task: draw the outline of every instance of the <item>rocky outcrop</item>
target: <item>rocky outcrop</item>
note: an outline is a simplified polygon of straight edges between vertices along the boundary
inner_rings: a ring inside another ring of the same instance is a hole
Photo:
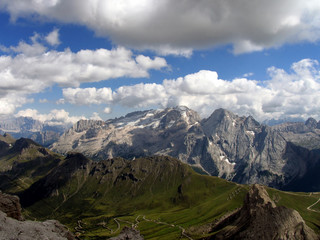
[[[143,236],[141,236],[139,231],[133,228],[125,227],[124,227],[119,235],[115,237],[110,238],[110,240],[142,240],[144,239]]]
[[[1,211],[8,215],[7,216],[15,219],[20,221],[23,220],[23,219],[21,211],[21,206],[19,200],[20,199],[16,196],[11,195],[3,193],[0,190],[0,211]]]
[[[74,240],[75,238],[72,233],[69,232],[66,227],[61,224],[57,221],[53,220],[48,220],[44,222],[24,221],[21,212],[21,208],[18,197],[6,194],[0,192],[0,240],[14,239],[25,240],[32,240],[30,239],[39,240],[45,239],[56,240]]]
[[[308,175],[320,166],[320,131],[317,127],[318,123],[312,117],[304,123],[288,123],[270,127],[259,123],[252,116],[240,117],[224,109],[217,109],[206,119],[201,120],[198,114],[192,110],[185,107],[176,107],[162,110],[154,110],[130,113],[123,117],[105,121],[81,120],[68,131],[53,145],[52,150],[65,154],[71,151],[76,151],[96,160],[120,157],[131,159],[137,157],[155,155],[166,155],[177,158],[184,162],[202,169],[206,173],[244,184],[258,183],[282,189],[301,191],[320,191],[319,184],[310,182],[304,184]]]
[[[211,230],[212,233],[217,231],[217,233],[210,237],[204,239],[261,239],[265,240],[278,239],[297,239],[314,240],[320,238],[314,232],[314,231],[307,226],[298,212],[292,209],[281,206],[277,207],[273,201],[270,198],[263,186],[259,185],[253,185],[246,197],[242,208],[231,215],[215,223]]]
[[[45,239],[54,240],[67,240],[65,239],[71,240],[76,239],[73,234],[68,231],[66,227],[61,224],[57,221],[53,220],[48,220],[44,222],[26,221],[19,221],[15,219],[8,217],[4,212],[0,211],[0,239],[3,240],[11,239],[28,240],[41,240]]]

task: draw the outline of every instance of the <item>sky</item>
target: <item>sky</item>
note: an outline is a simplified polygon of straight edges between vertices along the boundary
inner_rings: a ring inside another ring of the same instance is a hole
[[[105,120],[121,116],[133,111],[152,109],[160,109],[182,105],[197,111],[203,118],[209,116],[216,108],[224,108],[239,115],[251,115],[258,120],[299,118],[306,119],[310,116],[320,121],[320,68],[319,64],[320,22],[320,1],[316,0],[186,0],[180,1],[170,0],[19,0],[0,0],[0,118],[26,116],[53,124],[71,124],[81,119],[100,119]]]

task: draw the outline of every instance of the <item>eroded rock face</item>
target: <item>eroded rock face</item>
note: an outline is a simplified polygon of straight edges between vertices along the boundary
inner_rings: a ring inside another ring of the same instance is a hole
[[[0,211],[4,212],[9,217],[13,218],[17,220],[23,220],[23,218],[21,212],[21,206],[19,200],[20,199],[16,196],[11,195],[3,193],[0,190]]]
[[[271,200],[263,186],[259,185],[253,185],[247,195],[242,208],[230,216],[219,221],[212,227],[211,232],[219,232],[209,239],[262,239],[266,240],[277,239],[296,239],[296,240],[300,239],[313,240],[320,238],[316,235],[313,230],[308,227],[298,212],[292,209],[280,206],[278,208],[272,200]]]

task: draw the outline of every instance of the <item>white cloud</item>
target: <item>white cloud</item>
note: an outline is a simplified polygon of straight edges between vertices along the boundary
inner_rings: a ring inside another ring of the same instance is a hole
[[[41,40],[41,38],[39,34],[35,33],[32,37],[30,37],[31,42],[30,44],[25,42],[26,41],[20,41],[18,45],[16,46],[4,47],[6,46],[1,46],[1,51],[8,53],[12,53],[11,52],[25,55],[30,56],[34,56],[43,54],[47,49],[43,44],[39,43],[39,40]]]
[[[113,110],[109,107],[106,107],[103,112],[107,114],[111,113],[112,111]]]
[[[306,118],[310,116],[320,119],[320,67],[317,61],[309,59],[304,59],[296,63],[292,64],[292,71],[289,73],[284,70],[273,67],[269,68],[270,80],[265,80],[261,85],[259,81],[250,80],[245,78],[237,78],[230,81],[219,79],[218,74],[213,71],[204,70],[175,79],[168,80],[164,80],[162,84],[139,84],[131,86],[123,86],[115,90],[112,94],[112,99],[105,100],[101,99],[97,101],[97,94],[87,95],[87,102],[96,102],[100,104],[118,104],[128,107],[155,107],[153,106],[165,107],[183,105],[187,106],[197,111],[204,116],[208,116],[216,109],[221,107],[232,111],[241,115],[252,115],[259,120],[275,118],[282,118],[299,117]],[[77,93],[90,92],[96,93],[103,89],[79,89],[73,89],[73,93],[67,96],[69,102],[74,103],[81,104],[81,98],[77,97]],[[72,89],[68,89],[66,92],[70,93]],[[111,96],[110,91],[106,95]]]
[[[17,107],[19,107],[29,102],[32,102],[32,99],[26,99],[25,97],[19,96],[13,93],[10,93],[5,96],[7,97],[1,98],[0,96],[0,115],[10,115],[14,113]],[[1,90],[0,92],[1,94]]]
[[[70,116],[68,115],[70,114],[63,109],[59,109],[61,110],[55,109],[51,110],[49,114],[41,114],[35,109],[26,109],[18,112],[15,116],[18,117],[30,117],[34,119],[39,121],[44,122],[50,125],[60,125],[73,124],[77,122],[77,121],[81,119],[85,119],[85,117],[83,116]]]
[[[64,104],[65,104],[65,99],[63,98],[61,98],[57,100],[56,103],[57,105]]]
[[[63,89],[63,95],[65,98],[65,100],[72,104],[85,105],[95,104],[108,103],[112,102],[112,90],[109,88],[103,88],[99,89],[93,88],[87,88],[83,89],[79,88],[65,88],[67,89]]]
[[[246,77],[251,77],[255,74],[251,72],[243,74],[243,77],[248,78]]]
[[[92,116],[89,118],[92,120],[102,120],[102,119],[99,115],[99,113],[95,112],[93,112]]]
[[[123,86],[117,89],[113,95],[114,99],[114,103],[118,103],[125,106],[132,107],[144,107],[157,105],[166,106],[167,104],[167,94],[164,87],[161,85],[153,83],[151,84],[141,84],[143,83],[131,86]]]
[[[114,43],[139,49],[152,49],[165,54],[175,54],[190,55],[191,49],[199,49],[226,44],[232,44],[235,53],[241,53],[255,51],[288,43],[307,41],[313,42],[319,40],[320,34],[320,2],[316,0],[271,0],[267,1],[227,0],[205,0],[201,1],[187,0],[183,1],[167,0],[160,1],[152,0],[75,0],[61,1],[55,0],[45,1],[23,0],[1,0],[0,7],[10,13],[12,20],[20,17],[41,18],[51,21],[57,20],[61,22],[81,24],[93,29],[97,34],[112,39]]]
[[[45,39],[49,45],[50,44],[52,46],[56,46],[60,44],[61,43],[59,39],[59,29],[55,29],[45,37]]]
[[[39,103],[48,103],[48,99],[44,98],[45,99],[39,99]]]
[[[0,55],[0,101],[9,102],[6,107],[2,107],[1,112],[5,115],[6,109],[9,114],[24,103],[20,100],[11,100],[13,94],[22,100],[31,94],[38,93],[56,84],[66,87],[78,87],[81,83],[92,82],[97,82],[114,78],[125,77],[137,78],[144,77],[149,77],[149,70],[154,69],[158,70],[167,67],[166,60],[157,56],[153,59],[142,55],[136,56],[128,49],[121,47],[109,50],[105,49],[89,50],[82,50],[75,53],[68,49],[62,51],[46,50],[48,49],[38,42],[42,39],[37,33],[31,38],[32,44],[21,42],[16,47],[12,46],[5,49],[17,53],[12,55]],[[96,94],[100,94],[101,100],[97,99],[96,101],[106,101],[106,96],[102,96],[106,92],[100,92],[94,93],[88,92],[83,94]],[[90,101],[85,104],[91,104]],[[83,99],[84,103],[87,100]]]

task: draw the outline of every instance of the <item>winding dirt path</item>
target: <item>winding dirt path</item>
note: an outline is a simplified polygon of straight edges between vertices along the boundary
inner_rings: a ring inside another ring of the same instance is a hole
[[[143,219],[146,221],[153,222],[157,224],[166,225],[169,227],[178,227],[181,231],[181,235],[189,239],[189,240],[193,240],[192,238],[185,233],[186,231],[184,228],[178,225],[170,224],[165,222],[161,222],[153,219],[154,220],[148,219],[144,216],[143,215]]]
[[[320,201],[320,197],[316,202],[311,205],[307,207],[307,210],[315,212],[318,212],[319,214],[320,211],[312,209],[310,209]]]

